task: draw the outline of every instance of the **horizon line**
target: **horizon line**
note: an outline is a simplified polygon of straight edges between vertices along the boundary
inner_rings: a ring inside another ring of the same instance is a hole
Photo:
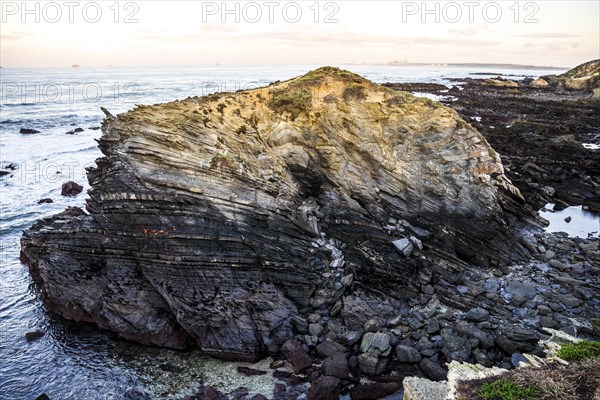
[[[327,63],[316,63],[312,62],[306,63],[222,63],[184,64],[129,64],[117,65],[113,64],[95,65],[88,65],[74,64],[62,66],[0,66],[1,69],[66,69],[109,68],[178,68],[230,66],[245,66],[252,67],[277,66],[281,65],[292,66],[322,66],[333,65],[372,66],[407,67],[416,66],[451,67],[469,66],[494,67],[499,67],[541,69],[569,69],[575,67],[523,64],[516,63],[472,62],[399,62],[392,61],[383,63],[355,62]]]

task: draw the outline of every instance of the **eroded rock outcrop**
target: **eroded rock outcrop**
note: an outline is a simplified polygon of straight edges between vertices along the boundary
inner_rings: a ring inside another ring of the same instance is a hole
[[[22,259],[27,261],[49,307],[66,318],[91,322],[142,343],[181,348],[195,344],[207,353],[224,359],[255,360],[269,353],[278,353],[284,342],[306,328],[308,313],[342,318],[345,326],[363,330],[365,310],[372,302],[384,321],[397,315],[398,304],[420,293],[424,275],[456,275],[469,265],[487,268],[525,259],[529,255],[516,236],[512,225],[529,217],[520,193],[505,176],[500,158],[477,131],[461,119],[455,111],[431,101],[381,87],[351,73],[327,67],[295,79],[254,90],[196,98],[160,105],[136,107],[133,111],[114,117],[107,113],[99,145],[105,156],[87,173],[91,187],[86,212],[74,208],[36,224],[22,238]],[[454,284],[436,280],[436,294],[441,302],[475,308],[468,300],[456,302]],[[411,252],[400,251],[394,243],[400,240],[411,245]]]

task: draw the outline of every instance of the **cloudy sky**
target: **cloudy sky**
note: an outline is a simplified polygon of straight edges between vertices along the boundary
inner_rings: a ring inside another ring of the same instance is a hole
[[[82,66],[124,65],[280,64],[323,64],[384,63],[392,61],[435,63],[513,63],[569,67],[600,56],[600,1],[505,1],[310,1],[205,2],[201,1],[75,1],[28,1],[24,7],[22,1],[1,1],[0,59],[3,67],[64,67],[76,63]]]

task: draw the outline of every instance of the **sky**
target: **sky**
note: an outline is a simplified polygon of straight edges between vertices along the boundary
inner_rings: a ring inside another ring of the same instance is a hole
[[[1,1],[0,64],[4,67],[66,67],[76,64],[83,66],[201,65],[212,64],[376,64],[394,61],[416,63],[504,63],[570,67],[600,57],[600,1],[526,1],[508,0],[486,1],[209,1],[110,1]]]

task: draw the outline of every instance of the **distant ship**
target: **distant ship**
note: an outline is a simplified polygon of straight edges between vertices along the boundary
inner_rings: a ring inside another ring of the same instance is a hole
[[[80,65],[78,64],[74,64],[73,63],[72,68],[79,68]]]

